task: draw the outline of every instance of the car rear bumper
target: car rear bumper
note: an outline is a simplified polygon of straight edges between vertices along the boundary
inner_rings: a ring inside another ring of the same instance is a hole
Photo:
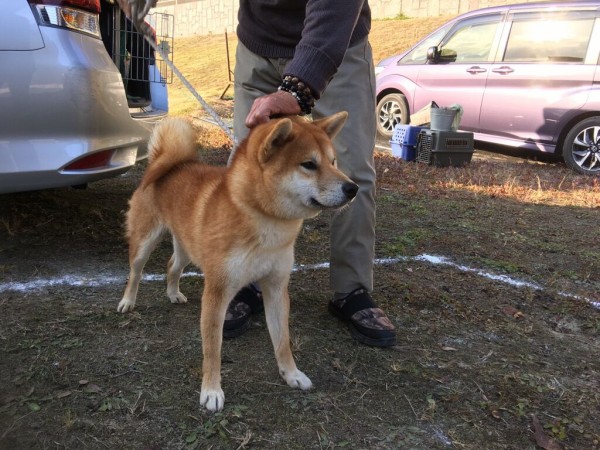
[[[39,27],[45,42],[45,48],[31,51],[3,51],[0,69],[0,193],[4,193],[80,184],[104,178],[127,171],[138,160],[146,157],[147,141],[154,124],[166,115],[166,111],[158,110],[134,113],[129,109],[121,76],[100,40],[77,33],[48,27]],[[68,165],[87,155],[108,150],[113,150],[113,156],[105,166],[76,171],[64,170]]]
[[[145,145],[145,141],[122,142],[121,146],[108,148],[95,142],[88,142],[83,139],[70,139],[62,140],[58,139],[51,142],[44,141],[40,142],[24,141],[18,142],[12,141],[6,146],[0,140],[0,194],[71,186],[84,184],[120,174],[129,170],[136,162],[139,147]],[[70,169],[68,166],[84,157],[98,152],[84,152],[81,148],[101,148],[105,150],[111,150],[112,155],[107,163],[100,167],[85,169]],[[14,158],[9,157],[16,153],[20,155],[19,164],[15,164]],[[74,159],[73,155],[83,155]]]

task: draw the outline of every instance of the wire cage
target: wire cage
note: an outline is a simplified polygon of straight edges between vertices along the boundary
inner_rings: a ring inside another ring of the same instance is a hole
[[[173,82],[173,73],[160,54],[151,47],[142,34],[138,32],[133,24],[120,10],[116,9],[114,17],[113,59],[121,74],[124,81],[136,81],[169,84]],[[169,14],[154,12],[145,17],[153,32],[154,38],[157,45],[169,60],[173,61],[174,33],[174,16]]]

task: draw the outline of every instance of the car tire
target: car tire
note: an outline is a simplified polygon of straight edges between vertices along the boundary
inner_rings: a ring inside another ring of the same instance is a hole
[[[390,93],[381,98],[376,107],[377,123],[377,130],[380,135],[388,139],[392,137],[395,125],[400,124],[407,124],[409,121],[409,111],[407,102],[405,96],[399,93]]]
[[[565,138],[562,147],[562,155],[566,165],[578,173],[588,175],[600,175],[600,116],[594,116],[584,119],[577,123],[570,129]]]

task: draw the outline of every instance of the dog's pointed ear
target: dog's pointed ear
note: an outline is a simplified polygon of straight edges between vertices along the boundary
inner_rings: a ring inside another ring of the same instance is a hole
[[[276,151],[289,141],[293,127],[291,119],[283,118],[285,119],[279,119],[267,136],[263,144],[260,158],[263,163],[269,160]]]
[[[323,129],[330,139],[333,139],[339,132],[343,127],[347,119],[348,115],[347,111],[342,111],[325,118],[314,121],[313,123]]]

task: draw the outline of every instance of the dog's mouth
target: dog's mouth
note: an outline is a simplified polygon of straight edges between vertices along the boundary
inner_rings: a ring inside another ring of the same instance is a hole
[[[313,197],[311,197],[310,200],[311,206],[317,207],[318,208],[323,209],[327,208],[326,206],[321,203]]]
[[[320,202],[312,196],[310,199],[310,205],[313,207],[320,209],[337,209],[342,207],[345,206],[353,200],[351,199],[347,199],[343,202],[332,205],[327,205]]]

